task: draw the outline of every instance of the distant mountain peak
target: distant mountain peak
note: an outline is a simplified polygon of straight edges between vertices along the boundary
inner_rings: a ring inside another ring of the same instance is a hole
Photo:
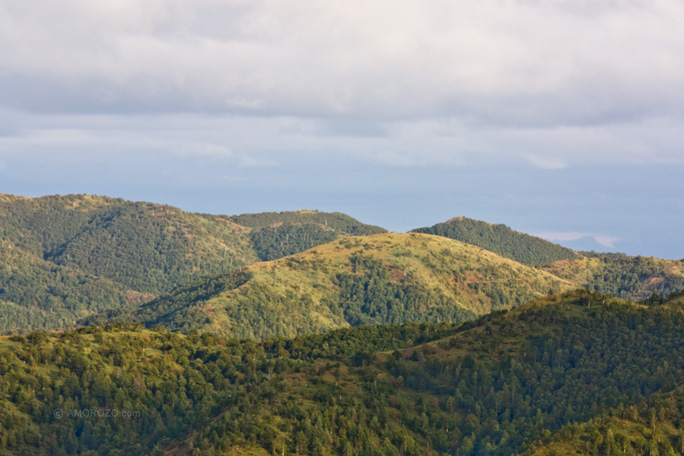
[[[474,245],[522,263],[532,265],[544,264],[563,259],[573,259],[579,257],[574,251],[538,237],[516,231],[503,224],[493,224],[460,216],[430,227],[414,229],[413,232],[432,234],[450,238]]]

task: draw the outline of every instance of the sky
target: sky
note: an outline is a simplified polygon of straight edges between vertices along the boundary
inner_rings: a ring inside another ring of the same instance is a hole
[[[652,0],[365,0],[361,2],[318,0],[0,0],[0,192],[29,196],[85,193],[170,204],[189,211],[225,214],[303,209],[344,212],[365,222],[401,232],[462,216],[498,223],[581,250],[614,251],[672,259],[684,259],[684,2]]]

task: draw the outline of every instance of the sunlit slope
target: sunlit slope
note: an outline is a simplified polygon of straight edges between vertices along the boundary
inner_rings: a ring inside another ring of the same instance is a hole
[[[577,252],[537,237],[515,231],[504,225],[496,225],[463,217],[456,217],[448,221],[429,227],[417,229],[413,232],[428,233],[446,237],[475,245],[522,263],[531,265],[573,282],[579,286],[610,294],[617,297],[640,300],[654,293],[664,295],[684,289],[684,261],[664,260],[654,258],[611,253]]]
[[[404,234],[387,233],[372,236],[344,238],[280,260],[255,264],[233,274],[200,280],[185,285],[141,308],[133,317],[149,325],[160,324],[172,329],[186,332],[194,328],[242,338],[263,338],[277,336],[289,336],[333,329],[351,325],[401,323],[412,321],[464,321],[497,309],[513,307],[548,293],[570,288],[571,283],[473,246],[441,237],[414,233]]]
[[[573,260],[562,260],[542,267],[543,270],[587,288],[627,299],[642,300],[654,293],[664,295],[684,289],[684,260],[666,260],[649,257],[634,257],[621,254],[586,254],[590,256]]]

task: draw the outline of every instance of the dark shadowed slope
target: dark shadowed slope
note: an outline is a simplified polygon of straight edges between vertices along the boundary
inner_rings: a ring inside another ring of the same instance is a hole
[[[569,249],[537,237],[515,231],[505,225],[500,224],[496,225],[463,217],[456,217],[446,222],[437,224],[431,227],[421,228],[413,230],[415,232],[438,235],[475,245],[524,264],[537,265],[564,259],[573,259],[579,257],[576,253]]]

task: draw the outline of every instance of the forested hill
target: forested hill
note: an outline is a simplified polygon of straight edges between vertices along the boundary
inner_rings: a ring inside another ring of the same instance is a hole
[[[228,218],[239,225],[254,228],[263,228],[285,223],[303,224],[306,223],[321,225],[340,232],[352,235],[362,235],[379,234],[387,231],[381,227],[363,224],[349,216],[338,212],[332,213],[320,212],[316,210],[300,210],[298,211],[270,212],[236,215]]]
[[[446,222],[437,224],[431,227],[414,229],[413,232],[437,235],[465,242],[491,251],[524,264],[539,265],[565,259],[574,259],[579,257],[574,251],[556,244],[537,237],[515,231],[503,224],[496,225],[463,217],[456,217]]]
[[[268,214],[272,226],[254,228],[238,225],[228,217],[188,213],[170,206],[87,195],[75,195],[29,198],[0,194],[0,332],[27,329],[63,327],[92,312],[131,307],[156,296],[193,277],[230,271],[263,259],[273,259],[303,250],[351,233],[377,232],[378,228],[365,225],[347,216],[314,212]]]
[[[199,273],[217,273],[254,262],[257,258],[246,236],[236,227],[168,206],[83,195],[69,195],[38,198],[23,198],[3,197],[0,201],[0,229],[4,238],[12,241],[16,247],[54,264],[76,268],[119,283],[132,290],[149,293],[160,293]]]
[[[267,261],[279,258],[303,251],[321,244],[332,241],[344,235],[351,235],[355,236],[376,234],[387,232],[382,228],[375,226],[363,224],[345,214],[339,213],[330,213],[308,210],[286,212],[270,212],[232,216],[230,220],[239,225],[252,228],[250,238],[256,253],[261,260]]]
[[[417,229],[412,232],[427,233],[454,239],[484,248],[505,257],[534,267],[571,282],[579,287],[583,287],[625,299],[642,300],[653,294],[663,296],[678,290],[684,289],[684,260],[665,260],[649,257],[636,257],[614,253],[576,252],[540,238],[515,231],[504,225],[495,225],[462,217],[456,217],[444,223],[440,223],[431,227]]]
[[[149,326],[163,325],[170,329],[185,332],[195,329],[241,338],[284,337],[329,330],[352,325],[418,322],[464,321],[495,310],[519,305],[540,296],[572,287],[571,283],[471,245],[440,237],[414,233],[403,234],[387,233],[370,236],[344,238],[283,259],[249,266],[235,273],[191,282],[143,306],[132,314],[114,315],[114,319],[140,321]],[[90,323],[103,321],[94,318]]]
[[[663,296],[684,289],[684,260],[665,260],[651,257],[629,256],[625,254],[582,252],[584,256],[571,260],[562,260],[541,266],[540,268],[559,277],[569,280],[577,285],[626,299],[640,300],[645,299],[653,294]]]
[[[419,242],[410,242],[375,226],[365,225],[344,214],[304,211],[225,216],[189,213],[169,206],[87,195],[74,195],[27,198],[0,194],[0,333],[70,327],[85,316],[123,314],[178,287],[174,292],[144,309],[144,319],[186,331],[193,326],[242,337],[282,336],[359,324],[411,321],[453,321],[471,318],[494,309],[515,305],[559,287],[547,284],[569,283],[631,299],[643,299],[654,293],[663,295],[684,287],[684,262],[610,254],[569,254],[570,258],[551,261],[570,252],[559,246],[503,227],[459,218],[438,226],[445,245],[427,235]],[[232,283],[241,268],[263,261],[275,260],[291,255],[292,259],[250,268],[244,295],[227,294],[209,306],[192,289]],[[381,236],[382,243],[353,247],[347,237],[357,235]],[[471,250],[448,238],[452,229],[468,232]],[[528,262],[545,264],[524,265],[503,259],[507,255]],[[354,252],[342,265],[340,252]],[[283,313],[288,313],[282,324],[273,324]],[[524,270],[524,278],[519,280],[515,274]],[[354,267],[366,272],[352,274]],[[310,248],[306,256],[295,256]]]
[[[588,291],[576,291],[539,299],[508,312],[496,312],[471,323],[357,327],[293,339],[238,342],[205,333],[185,336],[128,325],[89,328],[52,335],[38,334],[0,338],[0,454],[83,454],[268,455],[273,454],[462,456],[533,454],[679,454],[681,446],[684,319],[681,304],[672,302],[638,305]]]

